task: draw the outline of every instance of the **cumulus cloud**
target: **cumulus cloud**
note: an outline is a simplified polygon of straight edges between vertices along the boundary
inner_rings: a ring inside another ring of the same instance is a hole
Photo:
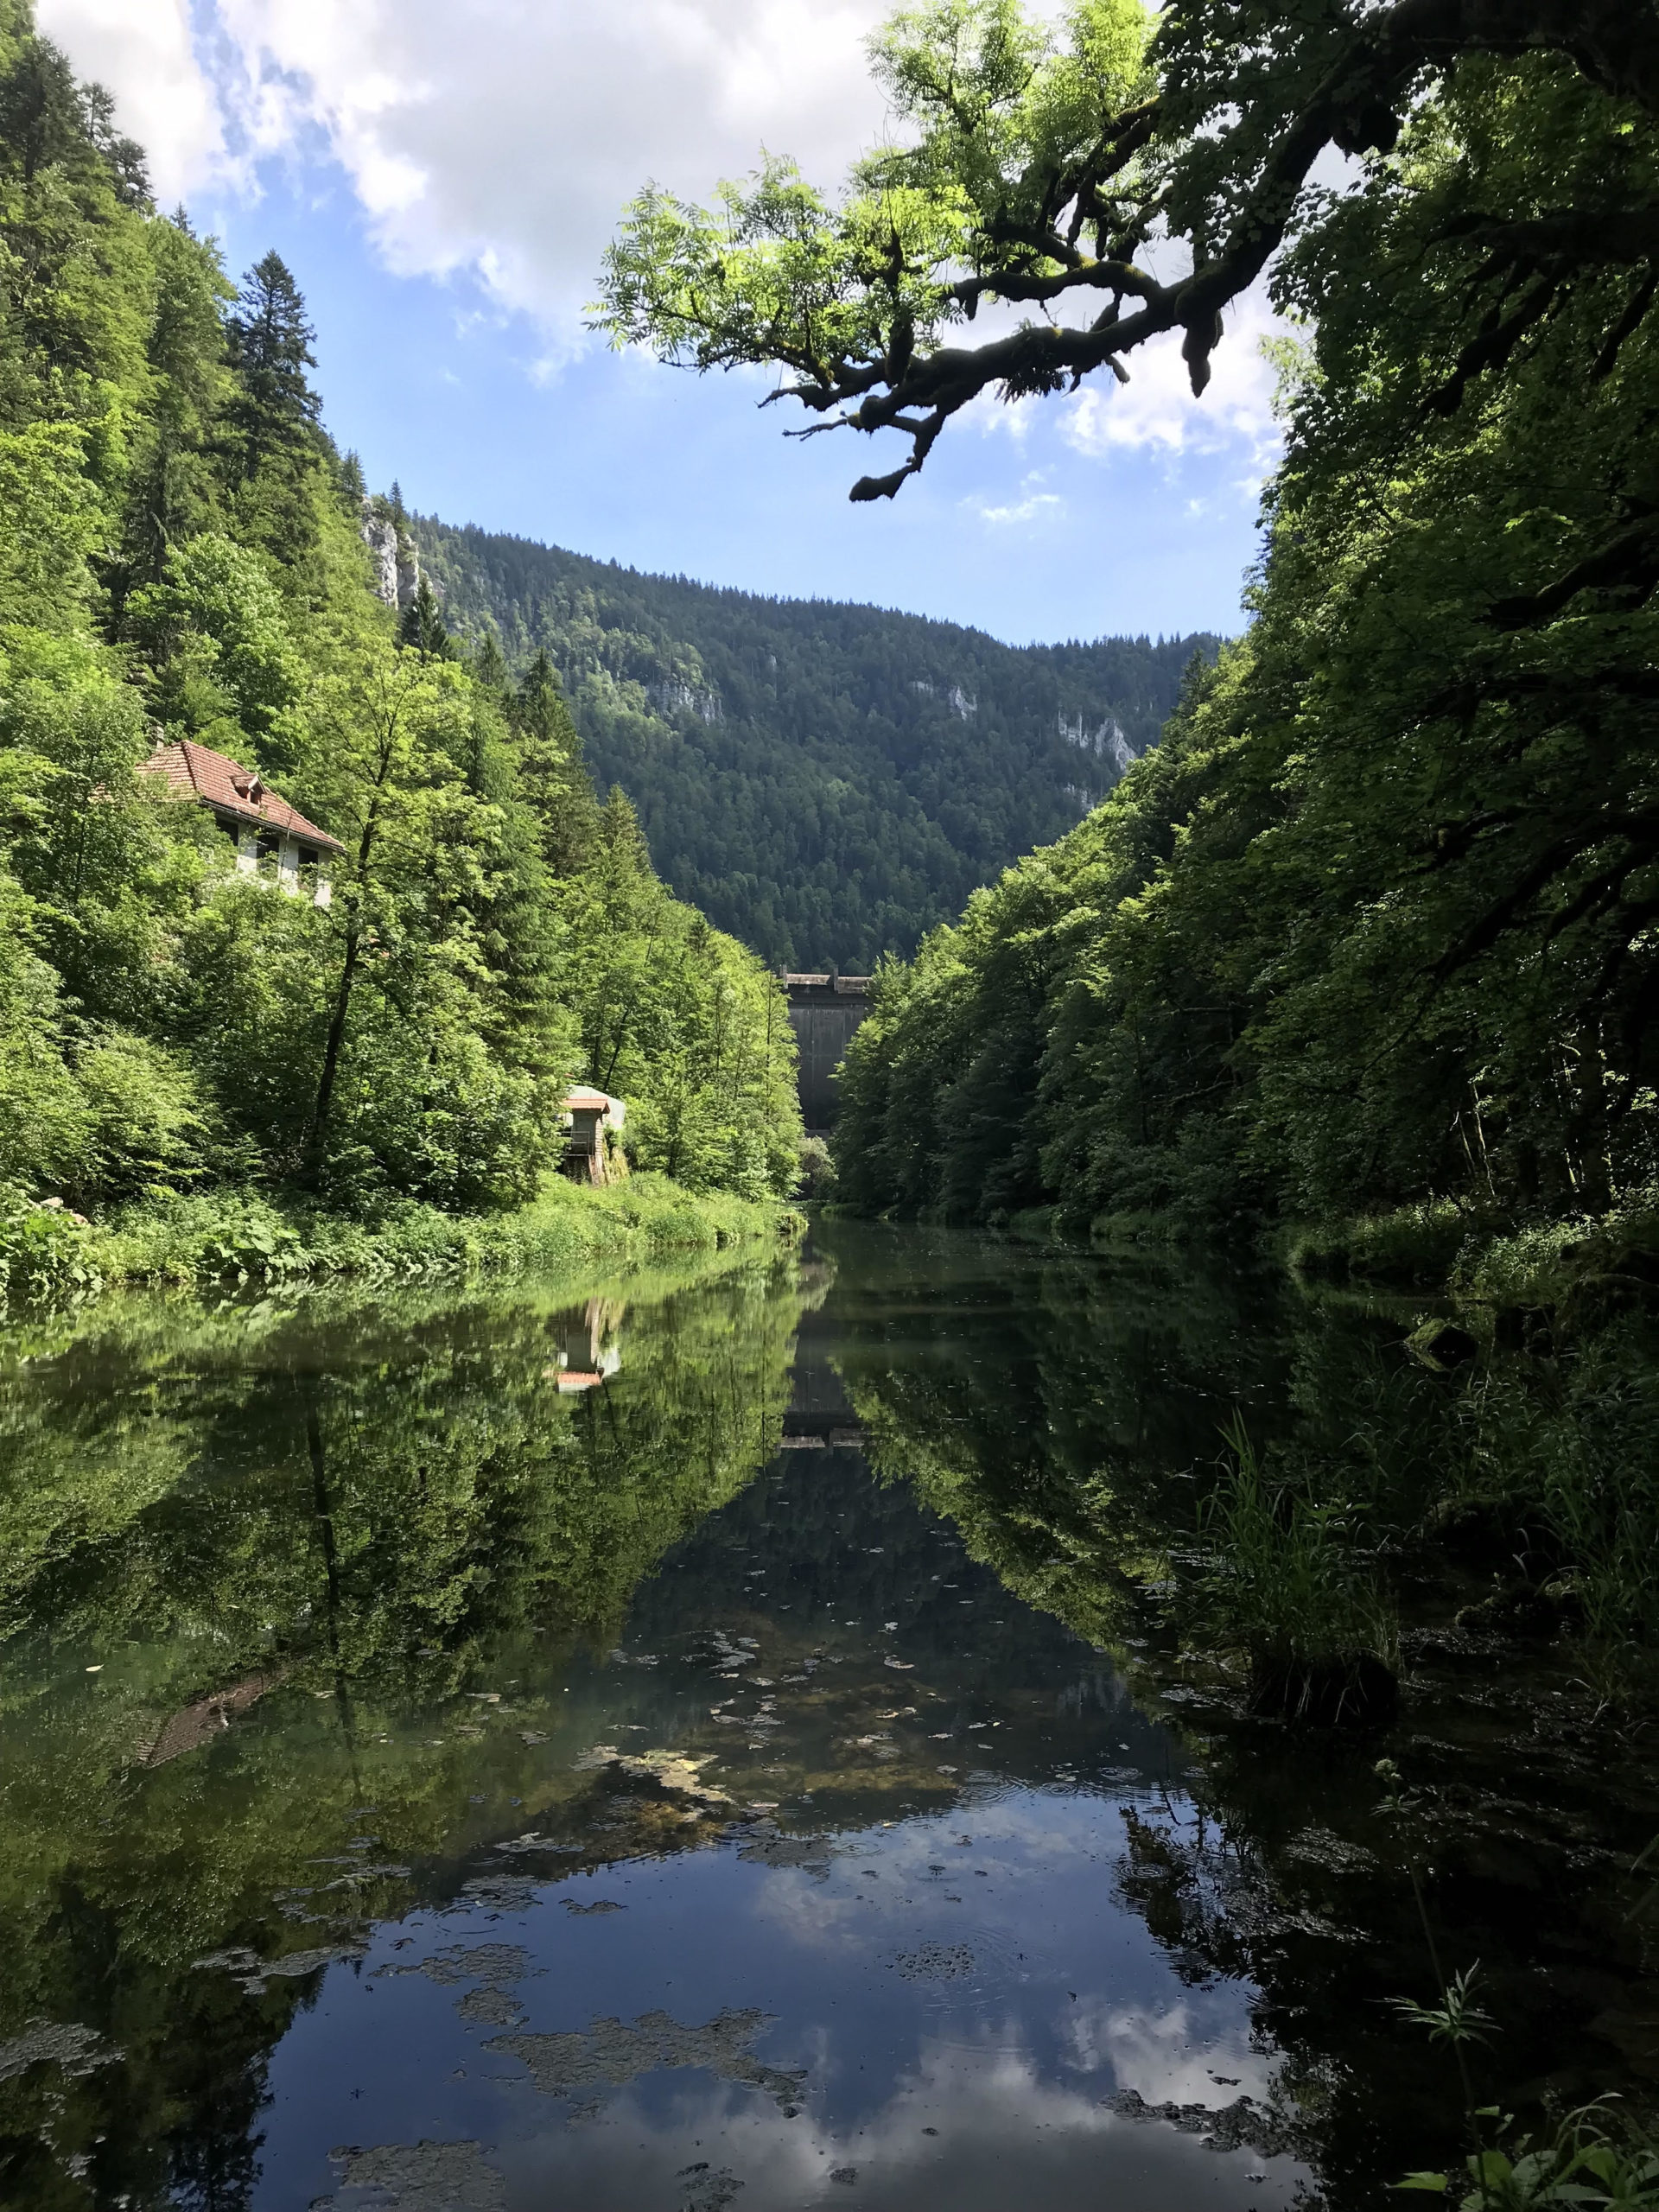
[[[1177,332],[1154,340],[1126,358],[1131,382],[1121,386],[1109,378],[1094,379],[1061,408],[1061,434],[1075,450],[1093,458],[1108,458],[1115,450],[1150,449],[1172,456],[1244,448],[1257,478],[1270,466],[1280,440],[1271,406],[1277,376],[1262,353],[1262,341],[1284,328],[1259,294],[1249,294],[1225,314],[1224,339],[1211,357],[1212,378],[1201,398],[1192,396]]]
[[[798,156],[809,176],[833,187],[855,154],[880,137],[888,119],[867,71],[863,42],[890,0],[479,0],[458,15],[452,0],[39,0],[41,27],[64,46],[79,70],[111,86],[124,126],[146,145],[162,204],[213,182],[254,190],[261,160],[331,158],[345,171],[386,265],[405,275],[473,274],[503,308],[530,313],[546,332],[536,372],[551,378],[583,341],[581,315],[622,206],[649,176],[689,195],[706,198],[719,176],[746,173],[764,143]],[[1269,467],[1277,444],[1260,340],[1274,325],[1264,302],[1249,297],[1230,313],[1208,392],[1193,400],[1173,336],[1133,356],[1127,388],[1097,378],[1056,410],[1059,433],[1077,453],[1099,460],[1136,448],[1169,456],[1242,452],[1248,488]],[[1063,502],[1027,481],[1019,499],[974,510],[989,528],[1028,528],[1060,518]],[[1039,410],[985,396],[963,419],[1024,444]],[[1002,324],[993,311],[975,334],[992,336]]]
[[[885,0],[478,0],[461,11],[439,0],[201,0],[192,53],[186,0],[42,0],[42,25],[62,41],[79,69],[111,85],[126,127],[146,140],[168,189],[200,181],[228,145],[246,174],[264,156],[333,157],[345,170],[387,264],[402,274],[475,273],[505,307],[529,311],[555,330],[574,331],[622,205],[650,176],[682,193],[705,196],[720,176],[747,173],[766,141],[829,187],[884,126],[881,100],[866,73],[863,37],[886,11]]]
[[[226,149],[218,99],[194,49],[188,0],[38,0],[37,20],[39,29],[61,47],[80,75],[103,83],[117,96],[121,126],[146,148],[154,186],[163,205],[191,192],[221,168]]]

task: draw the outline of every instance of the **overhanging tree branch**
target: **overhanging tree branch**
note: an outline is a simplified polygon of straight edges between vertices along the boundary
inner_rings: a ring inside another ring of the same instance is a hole
[[[1605,96],[1659,117],[1659,10],[1651,0],[1403,0],[1371,12],[1332,10],[1335,18],[1235,26],[1225,9],[1217,52],[1209,47],[1210,0],[1171,0],[1131,98],[1100,113],[1090,143],[1060,144],[1018,118],[1041,88],[1040,73],[1014,72],[1001,91],[964,82],[958,56],[912,53],[921,144],[873,156],[855,175],[862,191],[836,213],[785,164],[768,162],[747,194],[726,187],[727,228],[657,194],[643,195],[608,259],[598,327],[698,368],[767,362],[788,372],[777,391],[836,427],[907,436],[909,460],[853,487],[854,500],[890,497],[922,466],[946,423],[986,391],[1010,398],[1064,391],[1176,330],[1194,394],[1208,385],[1224,310],[1259,279],[1290,232],[1316,163],[1329,147],[1351,156],[1393,149],[1403,113],[1423,84],[1471,57],[1560,56]],[[1659,252],[1659,208],[1494,212],[1465,226],[1494,272],[1509,266],[1533,278],[1517,306],[1494,310],[1432,403],[1449,412],[1473,377],[1499,372],[1574,273],[1592,266],[1649,265]],[[947,342],[947,328],[991,302],[1046,307],[1049,317],[975,346]],[[1187,274],[1160,280],[1136,258],[1160,224],[1192,253]],[[1654,296],[1650,276],[1641,281],[1607,342],[1613,357]],[[1107,293],[1108,306],[1087,326],[1058,320],[1063,305]],[[1217,54],[1236,30],[1245,77]]]

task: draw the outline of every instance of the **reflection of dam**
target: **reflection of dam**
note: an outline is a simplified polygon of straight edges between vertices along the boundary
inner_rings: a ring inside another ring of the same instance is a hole
[[[864,1435],[859,1418],[847,1395],[842,1378],[830,1362],[830,1350],[837,1332],[822,1310],[804,1310],[798,1326],[790,1403],[784,1415],[780,1449],[862,1448]]]
[[[802,1414],[791,1409],[785,1413],[779,1449],[789,1450],[840,1447],[863,1448],[864,1432],[850,1412],[841,1415],[812,1413]]]

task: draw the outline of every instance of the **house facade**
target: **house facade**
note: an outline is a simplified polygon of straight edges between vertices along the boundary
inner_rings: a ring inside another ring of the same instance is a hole
[[[344,847],[274,791],[257,773],[220,753],[189,740],[160,741],[139,772],[163,780],[169,796],[205,807],[235,847],[234,866],[238,873],[264,877],[290,895],[308,897],[315,905],[326,907],[331,900],[331,866],[344,854]]]

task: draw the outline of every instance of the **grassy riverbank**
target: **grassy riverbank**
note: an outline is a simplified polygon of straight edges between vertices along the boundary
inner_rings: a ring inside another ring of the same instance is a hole
[[[664,1254],[769,1241],[790,1233],[798,1217],[775,1203],[748,1201],[727,1193],[695,1194],[658,1174],[645,1174],[599,1191],[549,1175],[533,1201],[516,1211],[491,1215],[448,1213],[410,1200],[353,1217],[329,1211],[301,1193],[226,1189],[146,1200],[92,1221],[60,1207],[16,1201],[0,1215],[0,1291],[13,1303],[82,1297],[125,1283],[186,1284],[355,1276],[396,1280],[553,1270],[594,1262],[637,1264]]]
[[[1284,1239],[1284,1253],[1294,1272],[1306,1279],[1435,1291],[1499,1310],[1603,1306],[1649,1295],[1659,1281],[1659,1205],[1647,1191],[1602,1214],[1528,1222],[1440,1201],[1296,1229]]]

